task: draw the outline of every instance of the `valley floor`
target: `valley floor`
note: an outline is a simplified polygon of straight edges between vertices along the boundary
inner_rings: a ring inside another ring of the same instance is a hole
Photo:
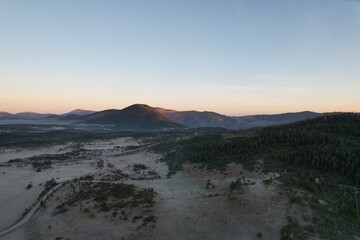
[[[281,229],[288,223],[287,216],[297,219],[304,224],[311,214],[310,210],[295,204],[290,204],[287,192],[280,188],[277,180],[279,173],[263,173],[260,159],[254,172],[248,171],[238,164],[228,164],[226,171],[204,170],[193,164],[185,164],[182,170],[167,178],[168,166],[160,161],[161,156],[149,151],[148,147],[152,139],[127,137],[108,140],[101,140],[79,143],[69,142],[61,145],[43,146],[27,149],[0,149],[0,239],[165,239],[281,239]],[[45,198],[34,215],[29,216],[29,210],[40,200],[39,196],[52,178],[60,185],[58,189]],[[106,195],[107,188],[124,187],[132,187],[136,189],[128,196],[107,195],[101,200],[97,194],[102,190]],[[15,225],[22,216],[30,218],[23,224],[5,235],[5,230]],[[152,202],[151,191],[155,191]],[[35,161],[42,163],[33,165]],[[50,163],[45,161],[50,158]]]

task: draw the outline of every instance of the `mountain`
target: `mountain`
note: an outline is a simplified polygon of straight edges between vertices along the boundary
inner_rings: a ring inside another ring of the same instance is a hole
[[[82,116],[85,116],[95,112],[93,111],[77,109],[70,112],[63,114],[59,115],[55,114],[44,114],[32,112],[24,112],[13,114],[5,112],[0,112],[0,119],[15,120],[50,120],[56,120],[65,121],[74,120]]]
[[[74,115],[81,116],[89,115],[90,114],[95,113],[95,111],[87,110],[80,109],[76,109],[74,110],[69,112],[61,115],[62,116]]]
[[[135,130],[176,129],[184,126],[188,128],[221,128],[234,130],[285,124],[319,117],[324,114],[308,111],[302,112],[288,113],[269,115],[257,115],[234,117],[227,116],[212,112],[206,111],[202,112],[196,111],[179,111],[161,108],[155,108],[142,104],[135,104],[121,110],[113,109],[97,112],[87,110],[77,109],[70,112],[59,115],[53,114],[43,114],[28,112],[13,114],[5,112],[0,112],[0,119],[8,121],[16,120],[35,121],[47,121],[52,124],[55,121],[59,123],[70,124],[78,123],[95,124],[110,124],[125,130]]]
[[[121,110],[112,109],[98,112],[82,117],[79,120],[80,123],[93,124],[108,124],[115,125],[119,128],[125,130],[150,130],[173,129],[178,129],[184,127],[179,124],[174,122],[165,115],[159,112],[153,108],[147,105],[141,104],[135,104]]]
[[[6,112],[0,112],[0,118],[12,118],[13,116],[13,114]]]
[[[52,114],[45,114],[30,112],[24,112],[13,114],[5,112],[0,112],[0,118],[3,119],[18,119],[33,120],[37,120],[46,118],[56,116],[58,115]]]
[[[303,112],[287,113],[282,114],[266,115],[256,115],[237,117],[233,117],[237,122],[237,124],[238,128],[243,129],[255,127],[260,127],[285,124],[306,120],[309,119],[314,119],[324,114],[314,112],[306,111]]]
[[[13,115],[17,118],[24,119],[40,119],[49,117],[53,116],[57,116],[54,114],[45,114],[30,112],[23,112],[19,113]]]
[[[171,113],[180,112],[175,110],[170,109],[166,109],[158,107],[155,107],[154,109],[159,112],[163,114]]]
[[[198,128],[217,127],[235,130],[240,129],[246,129],[254,127],[259,127],[285,124],[304,120],[311,119],[321,116],[320,113],[311,112],[307,111],[303,112],[289,113],[269,115],[256,115],[236,117],[232,117],[223,115],[213,112],[185,111],[179,111],[171,110],[160,108],[154,108],[159,112],[165,115],[173,121],[190,128]]]
[[[74,121],[81,120],[83,116],[86,116],[97,112],[89,110],[76,109],[74,110],[67,113],[62,114],[58,116],[57,117],[58,120],[63,121]]]
[[[81,120],[83,116],[74,114],[69,114],[65,115],[57,116],[56,119],[62,121],[74,121]]]
[[[179,111],[169,110],[158,108],[157,107],[157,111],[161,112],[173,121],[190,128],[202,128],[213,127],[231,129],[236,129],[236,120],[230,117],[213,112],[184,111],[180,112]]]

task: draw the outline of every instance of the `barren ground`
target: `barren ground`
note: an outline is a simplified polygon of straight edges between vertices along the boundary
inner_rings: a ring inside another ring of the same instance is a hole
[[[243,169],[241,165],[230,164],[225,172],[203,170],[194,165],[186,164],[183,170],[167,178],[168,166],[158,160],[162,157],[141,147],[143,143],[139,139],[127,138],[88,142],[76,147],[84,150],[86,156],[80,159],[73,159],[64,162],[52,161],[51,168],[36,172],[30,164],[19,165],[14,163],[0,167],[0,231],[14,224],[21,216],[25,209],[34,204],[44,187],[44,183],[52,178],[59,182],[90,174],[94,175],[94,182],[102,182],[110,180],[111,184],[122,183],[135,185],[138,190],[152,188],[157,193],[154,206],[144,214],[142,206],[127,209],[128,219],[113,216],[114,208],[107,212],[92,208],[92,199],[87,201],[95,217],[84,214],[79,205],[69,206],[66,212],[54,214],[56,207],[67,199],[63,197],[70,193],[69,183],[58,189],[46,202],[46,208],[41,208],[27,223],[0,239],[55,239],[60,236],[66,239],[210,239],[258,239],[280,239],[281,228],[287,224],[286,216],[290,215],[298,219],[302,210],[295,205],[290,205],[288,195],[278,186],[276,173],[249,172]],[[44,154],[56,154],[73,151],[72,142],[64,145],[33,149],[1,149],[0,163],[5,163],[9,160],[18,158],[23,159]],[[138,228],[143,220],[133,219],[138,213],[144,220],[150,211],[156,218],[156,222],[140,229]],[[229,187],[232,181],[241,181],[240,186],[231,191]],[[25,189],[30,182],[33,187]],[[257,168],[261,169],[261,160]],[[271,182],[263,181],[274,178]]]

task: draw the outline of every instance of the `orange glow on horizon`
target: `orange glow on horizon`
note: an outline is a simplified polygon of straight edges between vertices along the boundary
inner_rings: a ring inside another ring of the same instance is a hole
[[[231,105],[225,102],[223,103],[211,104],[197,103],[191,104],[188,103],[180,104],[173,103],[169,104],[163,104],[158,101],[123,101],[120,103],[109,99],[106,101],[88,101],[85,99],[63,99],[39,97],[13,96],[0,96],[0,111],[10,112],[8,113],[29,112],[61,114],[77,109],[80,109],[98,111],[109,109],[121,109],[133,104],[140,103],[149,105],[153,107],[158,107],[180,111],[187,111],[191,110],[200,111],[211,111],[230,116],[236,116],[262,114],[275,114],[289,112],[311,111],[318,112],[360,112],[360,104],[345,105],[337,104],[318,104],[317,106],[313,106],[310,104],[298,104],[295,106],[284,103],[266,103],[257,103],[253,102],[251,105],[248,103],[243,105],[239,104],[235,104]]]

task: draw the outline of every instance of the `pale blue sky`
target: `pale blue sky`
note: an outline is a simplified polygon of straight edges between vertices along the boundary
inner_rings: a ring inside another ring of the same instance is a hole
[[[260,0],[212,1],[208,0],[114,1],[69,0],[65,1],[32,1],[0,0],[0,110],[12,112],[31,111],[60,113],[77,108],[100,110],[108,108],[121,108],[136,102],[181,110],[210,110],[232,115],[308,110],[319,111],[360,111],[360,1],[332,0]]]

